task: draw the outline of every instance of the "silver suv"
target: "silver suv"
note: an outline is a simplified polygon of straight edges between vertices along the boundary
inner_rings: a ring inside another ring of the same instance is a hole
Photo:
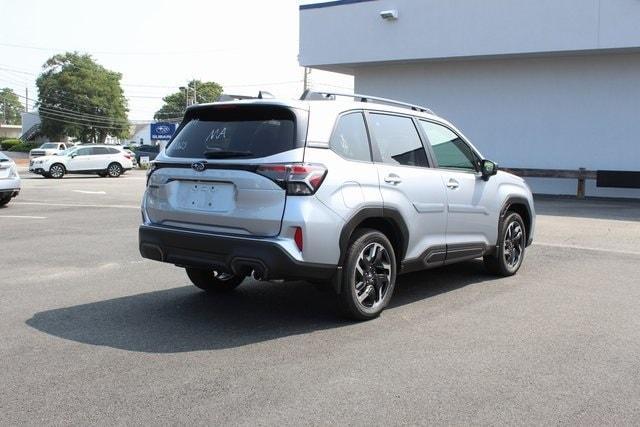
[[[362,319],[375,318],[390,302],[398,274],[440,266],[483,256],[488,271],[503,276],[513,275],[520,267],[534,231],[535,216],[531,191],[521,178],[498,170],[495,163],[485,159],[454,126],[425,108],[371,96],[307,93],[298,101],[257,99],[200,105],[189,108],[174,137],[151,165],[143,202],[139,241],[141,256],[183,267],[194,285],[209,292],[228,291],[238,286],[250,274],[257,280],[302,280],[334,286],[341,307],[350,318]]]

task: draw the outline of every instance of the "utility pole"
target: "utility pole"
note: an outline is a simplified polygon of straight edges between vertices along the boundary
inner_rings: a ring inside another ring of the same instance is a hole
[[[195,79],[193,79],[194,85],[193,89],[194,93],[194,104],[198,105],[197,96],[197,83]]]
[[[310,78],[311,70],[307,67],[305,67],[304,70],[304,76],[303,91],[305,91],[309,89],[309,85],[310,81],[309,76]]]
[[[28,112],[29,98],[29,96],[28,87],[25,87],[25,112]]]

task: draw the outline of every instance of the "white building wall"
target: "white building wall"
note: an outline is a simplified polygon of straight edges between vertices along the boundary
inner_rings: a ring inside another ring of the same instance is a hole
[[[506,167],[589,169],[640,170],[640,53],[557,57],[521,58],[456,61],[432,61],[411,63],[362,66],[354,69],[356,92],[398,99],[428,106],[457,125],[487,157]],[[576,194],[576,180],[555,180],[529,179],[533,191],[539,193]],[[594,181],[587,181],[587,195],[598,196],[640,197],[640,190],[616,189],[596,189]]]
[[[640,49],[640,0],[376,0],[344,4],[329,2],[330,7],[302,6],[300,13],[300,62],[303,66],[320,67],[331,70],[348,70],[353,64],[421,59],[454,58],[478,56],[521,55],[548,53],[587,52],[597,50]],[[397,9],[399,19],[391,21],[381,19],[379,12],[388,9]]]
[[[132,136],[130,140],[135,142],[135,145],[147,145],[151,144],[150,135],[151,137],[150,130],[150,125],[146,125],[139,130]]]

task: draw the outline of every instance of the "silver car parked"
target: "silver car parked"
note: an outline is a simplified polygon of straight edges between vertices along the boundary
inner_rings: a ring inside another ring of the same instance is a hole
[[[377,316],[389,303],[399,274],[481,257],[490,272],[505,276],[515,274],[523,262],[526,247],[532,243],[535,217],[532,195],[523,179],[499,170],[495,163],[486,159],[452,124],[423,107],[362,95],[306,93],[300,101],[250,100],[208,104],[190,107],[172,140],[152,164],[142,205],[143,222],[138,233],[141,256],[183,267],[194,285],[212,293],[236,288],[249,274],[260,280],[297,279],[331,284],[338,295],[341,308],[352,318],[369,319]]]

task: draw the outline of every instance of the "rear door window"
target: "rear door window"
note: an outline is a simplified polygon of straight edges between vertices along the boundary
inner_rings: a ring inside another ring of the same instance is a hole
[[[428,167],[428,161],[425,150],[413,121],[413,119],[408,117],[374,113],[369,113],[369,119],[370,129],[377,145],[383,163],[394,165]]]
[[[330,148],[340,156],[347,159],[363,161],[371,161],[371,156],[368,136],[364,120],[363,114],[358,112],[344,115],[340,117],[330,141]]]
[[[287,108],[271,106],[246,106],[228,105],[191,110],[187,117],[166,149],[166,154],[171,157],[192,158],[257,158],[270,156],[296,148],[296,115]]]

